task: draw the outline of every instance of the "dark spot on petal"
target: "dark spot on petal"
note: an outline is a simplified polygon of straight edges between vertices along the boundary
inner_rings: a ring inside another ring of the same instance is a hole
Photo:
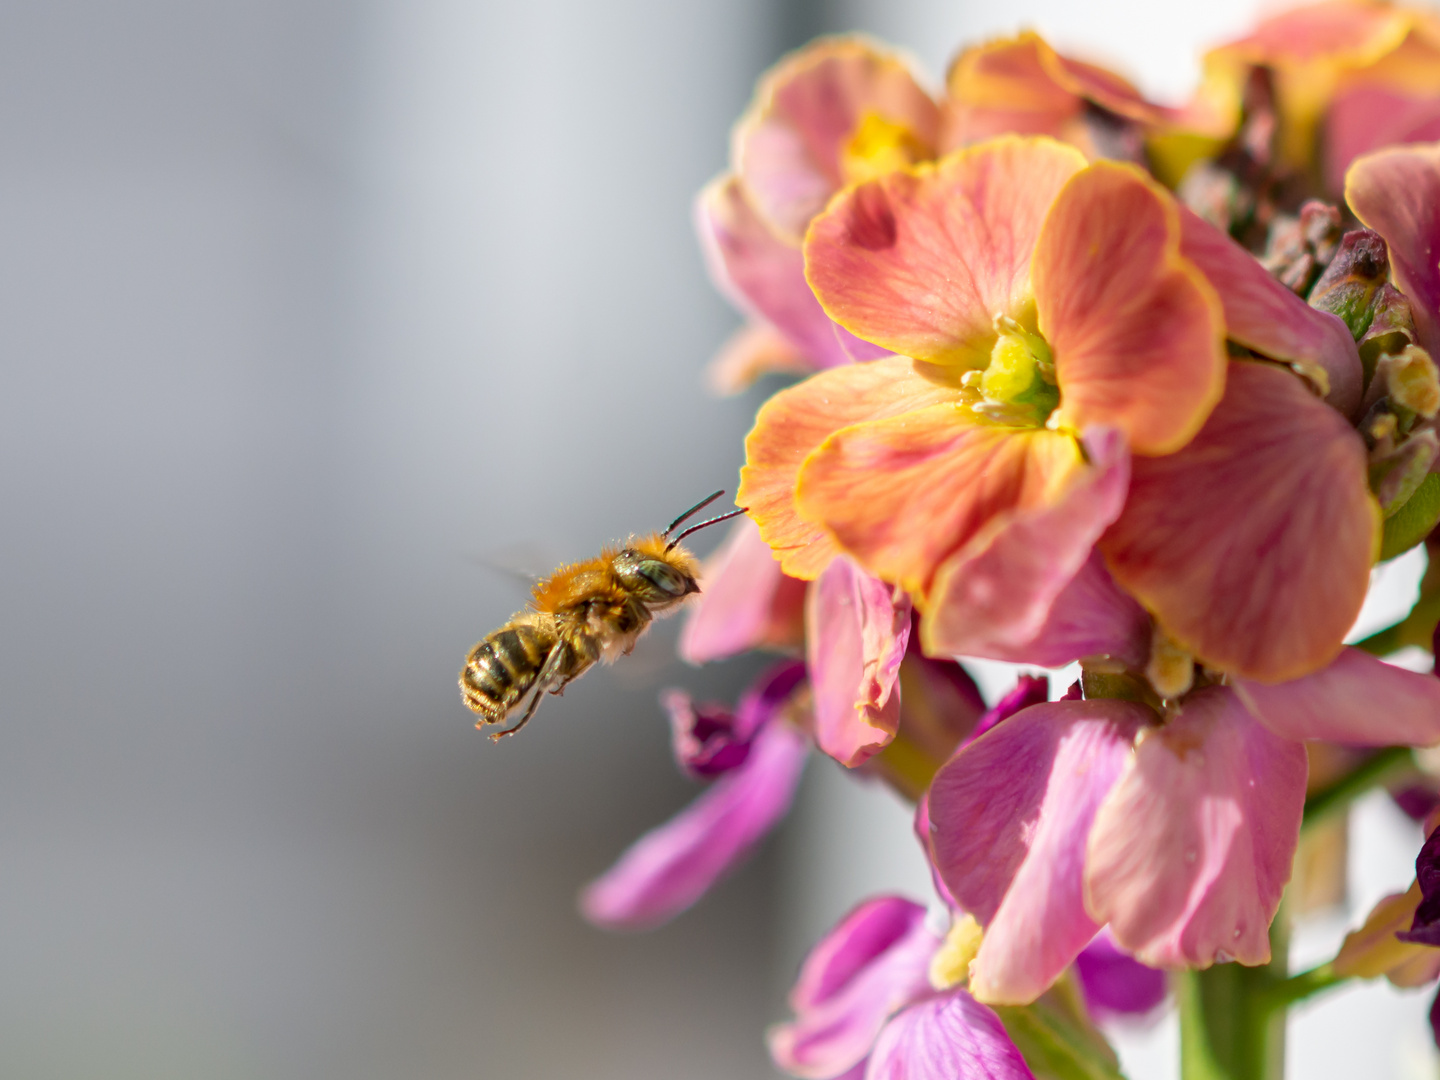
[[[873,251],[886,249],[895,245],[897,230],[894,214],[884,190],[878,182],[871,182],[860,186],[853,193],[849,207],[848,235],[851,241],[862,248]]]

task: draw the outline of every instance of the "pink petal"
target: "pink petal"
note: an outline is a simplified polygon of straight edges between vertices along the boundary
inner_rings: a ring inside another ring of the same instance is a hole
[[[802,254],[799,247],[777,238],[762,222],[747,199],[738,177],[726,174],[708,185],[698,196],[695,211],[696,226],[712,279],[738,308],[773,325],[815,368],[827,368],[851,361],[835,335],[834,328],[805,281]]]
[[[848,767],[858,766],[889,743],[899,727],[900,707],[897,679],[910,634],[911,602],[892,587],[865,573],[846,557],[834,559],[812,588],[807,603],[807,660],[814,696],[815,739],[821,750]]]
[[[881,52],[861,38],[824,38],[788,57],[763,78],[754,104],[738,125],[733,140],[733,160],[760,213],[778,234],[799,240],[813,216],[823,210],[830,197],[848,182],[844,162],[844,150],[868,114],[907,128],[927,157],[934,149],[939,121],[938,107],[920,87],[900,56]]]
[[[804,375],[817,370],[816,366],[785,336],[767,322],[753,321],[738,328],[722,345],[705,369],[704,379],[707,389],[718,395],[727,396],[739,393],[765,375],[778,373]]]
[[[958,752],[935,776],[929,799],[934,863],[956,901],[985,925],[985,937],[971,970],[971,990],[983,1001],[1021,1005],[1034,1000],[1064,971],[1100,928],[1086,913],[1082,895],[1085,844],[1094,815],[1127,760],[1137,732],[1156,719],[1146,706],[1117,700],[1051,702],[1024,710]]]
[[[1079,152],[1049,140],[1007,137],[950,155],[934,166],[893,173],[850,189],[813,221],[805,243],[806,274],[820,301],[835,320],[864,339],[919,360],[965,369],[986,367],[996,335],[992,323],[997,314],[1021,316],[1030,301],[1029,266],[1041,223],[1057,192],[1085,163]]]
[[[1340,414],[1314,397],[1298,377],[1278,368],[1254,362],[1232,362],[1224,398],[1198,436],[1180,452],[1164,457],[1134,459],[1127,508],[1099,543],[1115,581],[1153,612],[1171,635],[1212,666],[1250,678],[1277,681],[1303,676],[1331,662],[1359,611],[1378,549],[1379,509],[1369,490],[1365,444]]]
[[[1363,85],[1341,90],[1331,104],[1326,120],[1325,157],[1326,187],[1332,191],[1343,191],[1346,172],[1355,159],[1370,151],[1399,144],[1433,142],[1440,138],[1440,98],[1430,95],[1416,97],[1387,87]]]
[[[741,766],[748,757],[753,741],[761,730],[779,718],[806,677],[805,665],[798,660],[786,660],[770,666],[748,688],[733,711],[717,705],[695,704],[687,692],[672,689],[662,693],[661,701],[669,716],[672,736],[672,749],[681,771],[697,778],[716,777]]]
[[[1389,245],[1393,275],[1398,286],[1411,298],[1420,344],[1433,354],[1440,355],[1440,145],[1387,148],[1362,157],[1352,165],[1346,179],[1345,199],[1362,223],[1380,233]]]
[[[1236,678],[1235,689],[1251,713],[1277,735],[1296,740],[1314,739],[1363,746],[1405,745],[1430,746],[1440,742],[1440,678],[1395,667],[1359,649],[1346,647],[1332,663],[1316,673],[1288,682],[1270,685]]]
[[[1129,483],[1130,462],[1123,435],[1118,430],[1097,428],[1086,433],[1084,443],[1089,463],[1055,501],[996,517],[967,544],[940,567],[926,605],[922,631],[927,653],[1010,659],[1019,657],[1051,667],[1050,659],[1030,659],[1030,653],[1055,650],[1036,648],[1036,640],[1052,619],[1056,600],[1086,564],[1097,538],[1122,511]],[[1078,655],[1113,651],[1102,647]],[[1124,600],[1130,611],[1138,610],[1132,601]],[[1053,667],[1079,657],[1071,656]]]
[[[1326,400],[1344,415],[1351,416],[1361,403],[1362,367],[1354,340],[1344,323],[1332,314],[1314,309],[1273,277],[1236,242],[1186,208],[1181,210],[1182,254],[1201,270],[1218,293],[1223,308],[1227,338],[1266,357],[1305,368],[1323,369],[1329,385]]]
[[[865,1059],[886,1020],[897,1010],[929,992],[928,965],[941,941],[925,927],[925,908],[898,897],[881,897],[861,904],[837,924],[808,955],[789,999],[797,1019],[771,1028],[767,1038],[775,1065],[797,1077],[833,1078]]]
[[[1120,428],[1136,454],[1166,454],[1183,446],[1199,429],[1223,391],[1226,369],[1223,316],[1216,294],[1199,270],[1181,255],[1179,208],[1173,197],[1135,165],[1101,161],[1074,175],[1059,193],[1038,238],[1032,271],[1039,329],[1052,348],[1061,400],[1049,423],[1078,431],[1095,424]]]
[[[1291,871],[1305,797],[1307,760],[1303,745],[1274,735],[1248,715],[1233,691],[1213,686],[1188,696],[1179,715],[1141,739],[1137,752],[1098,813],[1089,841],[1086,874],[1086,904],[1097,921],[1108,922],[1117,941],[1144,963],[1159,967],[1204,967],[1233,959],[1254,966],[1270,959],[1268,929]]]
[[[961,989],[927,999],[904,1010],[887,1023],[876,1041],[865,1080],[1034,1080],[1034,1076],[1005,1030],[998,1016]]]
[[[760,648],[797,648],[803,639],[803,609],[806,583],[786,576],[752,520],[741,517],[732,528],[728,539],[705,563],[699,596],[693,599],[679,642],[679,655],[689,663],[698,665]]]
[[[772,723],[756,739],[744,764],[722,777],[677,816],[638,839],[606,873],[586,887],[579,900],[582,913],[592,924],[611,929],[642,929],[662,924],[691,906],[766,835],[789,809],[809,747],[806,738],[788,724]]]

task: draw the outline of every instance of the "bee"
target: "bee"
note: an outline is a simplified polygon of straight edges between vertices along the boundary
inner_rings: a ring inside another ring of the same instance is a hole
[[[476,728],[503,724],[529,697],[529,703],[517,724],[491,734],[495,741],[519,731],[533,716],[544,693],[558,694],[598,661],[611,662],[630,651],[655,617],[673,612],[690,594],[698,593],[698,560],[679,543],[692,533],[745,512],[741,508],[693,525],[672,537],[678,526],[725,494],[719,490],[681,515],[662,532],[629,539],[622,547],[606,547],[598,557],[561,567],[534,585],[530,605],[471,649],[458,679],[464,704],[480,717]]]

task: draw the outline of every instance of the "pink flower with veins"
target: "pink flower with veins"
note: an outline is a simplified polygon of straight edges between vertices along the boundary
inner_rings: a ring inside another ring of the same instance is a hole
[[[935,155],[939,124],[939,107],[918,84],[905,60],[858,37],[821,39],[786,58],[761,80],[754,102],[735,128],[732,139],[732,170],[707,186],[697,199],[696,224],[713,280],[752,320],[728,342],[712,365],[708,379],[719,392],[734,392],[768,371],[811,372],[879,354],[831,322],[805,284],[800,244],[810,219],[845,185]]]
[[[1239,678],[1229,686],[1209,685],[1186,694],[1163,725],[1155,712],[1139,702],[1106,698],[1052,702],[1025,709],[957,753],[936,775],[928,803],[933,861],[947,889],[986,929],[971,971],[971,992],[990,1003],[1025,1003],[1042,994],[1105,924],[1118,944],[1146,964],[1165,968],[1204,967],[1233,959],[1252,966],[1270,960],[1268,929],[1291,871],[1305,798],[1307,763],[1303,740],[1320,739],[1360,746],[1427,745],[1440,741],[1440,681],[1387,664],[1349,647],[1323,670],[1290,682],[1272,685]]]
[[[1361,370],[1353,339],[1338,318],[1312,309],[1268,276],[1243,249],[1190,214],[1137,167],[1106,162],[1087,165],[1081,153],[1047,138],[1004,137],[851,188],[811,224],[806,243],[807,276],[826,312],[856,335],[900,355],[823,372],[769,400],[750,434],[738,497],[789,575],[814,580],[841,553],[914,598],[926,653],[1036,660],[1036,644],[1064,629],[1069,660],[1101,652],[1100,643],[1135,634],[1136,611],[1114,583],[1139,599],[1179,643],[1214,667],[1274,682],[1307,674],[1333,659],[1363,600],[1379,536],[1379,509],[1368,489],[1364,445],[1345,417],[1359,405]],[[1328,393],[1328,404],[1278,364],[1227,361],[1225,339],[1296,369]],[[1294,582],[1326,581],[1325,589],[1296,589]]]

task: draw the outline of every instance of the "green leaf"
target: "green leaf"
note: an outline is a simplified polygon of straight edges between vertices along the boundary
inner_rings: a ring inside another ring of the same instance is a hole
[[[1038,1080],[1125,1080],[1113,1050],[1103,1036],[1089,1021],[1074,989],[1063,980],[1033,1004],[1026,1006],[1000,1006],[995,1009],[1010,1036]]]
[[[1424,540],[1440,520],[1440,475],[1432,473],[1427,476],[1408,500],[1384,522],[1380,560],[1385,561],[1401,554]]]

